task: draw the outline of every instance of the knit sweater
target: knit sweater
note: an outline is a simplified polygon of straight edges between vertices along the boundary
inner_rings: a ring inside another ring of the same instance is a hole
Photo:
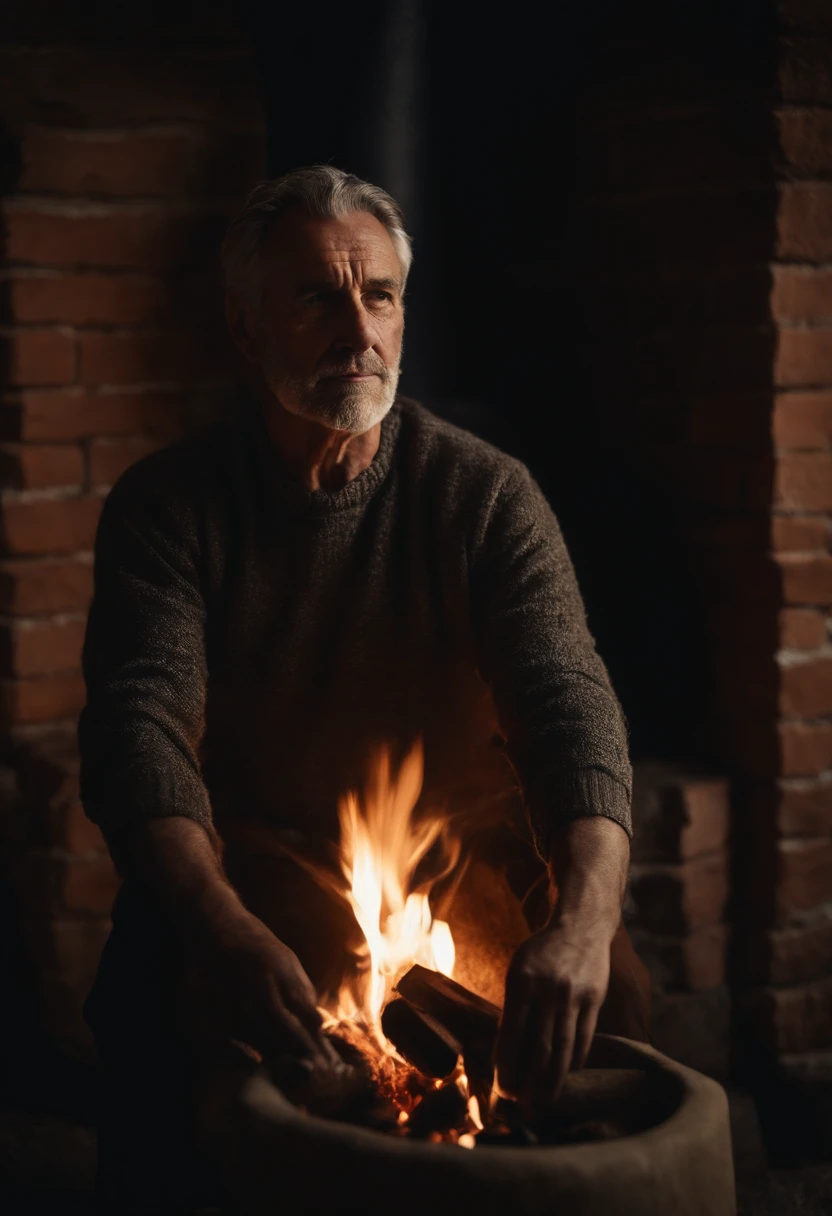
[[[225,840],[243,826],[326,842],[337,839],[338,796],[363,785],[372,751],[387,743],[399,756],[421,735],[426,768],[422,802],[480,821],[521,794],[540,854],[548,855],[551,834],[581,815],[607,815],[630,833],[630,774],[624,719],[590,635],[575,577],[556,519],[524,465],[407,399],[399,399],[382,424],[379,448],[371,464],[341,489],[309,491],[285,474],[257,406],[244,400],[234,418],[143,460],[124,473],[105,503],[96,543],[95,590],[84,651],[88,701],[81,718],[82,794],[87,813],[101,828],[119,867],[126,868],[126,835],[133,824],[157,816],[188,816]]]

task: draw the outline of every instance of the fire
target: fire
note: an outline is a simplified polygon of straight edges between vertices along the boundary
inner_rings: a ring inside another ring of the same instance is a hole
[[[457,860],[459,850],[450,846],[445,820],[435,815],[413,816],[423,782],[423,748],[417,742],[394,776],[389,751],[383,748],[374,759],[363,796],[351,791],[339,803],[341,867],[346,886],[346,897],[366,942],[357,980],[342,987],[331,1013],[338,1022],[360,1022],[388,1050],[393,1051],[381,1031],[381,1014],[398,979],[416,963],[452,976],[455,953],[451,930],[445,921],[433,917],[429,901],[431,889]],[[416,884],[416,872],[420,863],[441,837],[452,855],[440,874]]]

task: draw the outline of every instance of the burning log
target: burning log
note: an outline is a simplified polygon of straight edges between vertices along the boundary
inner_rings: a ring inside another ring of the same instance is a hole
[[[385,1035],[407,1061],[428,1078],[446,1078],[453,1072],[463,1051],[461,1043],[441,1024],[434,1018],[418,1009],[406,999],[400,998],[390,1002],[383,1011],[381,1023]]]
[[[463,1044],[489,1041],[492,1049],[496,1040],[501,1013],[497,1006],[473,993],[445,975],[417,964],[404,975],[397,985],[397,992],[418,1009],[435,1019]]]
[[[409,1118],[408,1127],[411,1136],[415,1138],[424,1138],[434,1133],[443,1133],[453,1130],[463,1130],[466,1124],[467,1110],[467,1099],[457,1084],[450,1083],[428,1093],[414,1109]]]
[[[447,976],[416,964],[398,983],[397,990],[400,995],[442,1027],[461,1044],[463,1058],[471,1092],[477,1099],[480,1109],[487,1109],[494,1080],[494,1052],[499,1026],[501,1011],[497,1006],[471,992]]]

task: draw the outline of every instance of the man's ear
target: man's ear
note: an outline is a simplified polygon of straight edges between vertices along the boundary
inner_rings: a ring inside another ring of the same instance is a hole
[[[256,353],[256,345],[254,335],[254,320],[250,304],[241,297],[238,293],[229,291],[225,296],[225,314],[228,327],[232,339],[247,361],[254,363],[259,362]]]

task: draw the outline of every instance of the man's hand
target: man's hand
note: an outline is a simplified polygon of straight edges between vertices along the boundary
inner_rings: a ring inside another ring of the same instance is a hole
[[[212,1029],[227,1039],[238,1039],[255,1048],[264,1058],[305,1061],[310,1069],[337,1062],[336,1054],[321,1032],[321,1017],[316,1007],[316,993],[297,956],[256,917],[241,907],[225,917],[223,923],[204,935],[196,962],[197,984],[209,997]]]
[[[337,1063],[337,1054],[321,1032],[314,988],[295,954],[276,937],[261,920],[248,911],[226,878],[211,840],[202,826],[182,817],[156,818],[136,827],[131,837],[131,859],[138,877],[156,892],[181,941],[187,973],[181,1000],[190,1035],[205,1046],[221,1040],[238,1039],[259,1051],[263,1056],[301,1063],[310,1069]]]
[[[582,1068],[592,1041],[598,1014],[606,993],[610,968],[610,940],[606,930],[586,932],[577,927],[554,924],[531,937],[517,950],[507,977],[504,1013],[499,1037],[497,1059],[499,1084],[504,1093],[520,1099],[528,1109],[553,1102],[571,1068]]]
[[[619,824],[599,815],[576,819],[555,838],[551,866],[557,889],[557,903],[550,924],[520,946],[508,971],[503,1018],[497,1048],[498,1081],[503,1092],[522,1101],[528,1110],[554,1101],[570,1069],[583,1067],[609,982],[611,941],[619,924],[629,856],[629,840]]]

